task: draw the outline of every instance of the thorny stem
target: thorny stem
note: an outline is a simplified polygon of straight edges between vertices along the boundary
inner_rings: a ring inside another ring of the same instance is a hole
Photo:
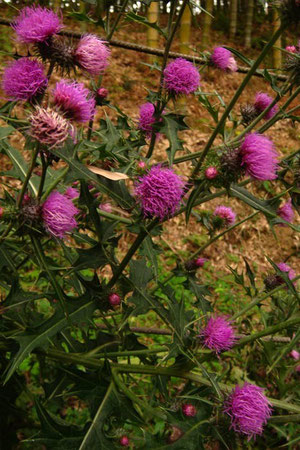
[[[23,184],[22,189],[19,195],[17,202],[17,207],[19,208],[22,204],[23,199],[29,182],[33,171],[35,167],[36,162],[39,151],[39,145],[37,144],[32,156],[31,164],[26,175],[26,177]]]
[[[205,158],[209,151],[215,139],[225,123],[227,118],[252,76],[268,52],[286,27],[288,25],[284,24],[273,34],[271,39],[265,46],[261,53],[252,66],[234,95],[224,112],[222,116],[214,130],[203,151],[196,166],[193,171],[191,178],[195,178],[199,171]]]
[[[45,159],[44,153],[42,150],[41,154],[42,168],[42,173],[39,186],[38,194],[37,198],[40,199],[42,195],[44,184],[46,177],[48,165]]]
[[[107,40],[109,41],[112,37],[114,33],[125,10],[127,6],[129,0],[124,0],[124,1],[115,21],[110,31],[107,36]]]

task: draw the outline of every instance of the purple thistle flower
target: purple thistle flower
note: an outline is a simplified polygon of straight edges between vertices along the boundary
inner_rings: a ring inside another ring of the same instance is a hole
[[[277,211],[277,215],[279,216],[286,221],[291,223],[293,220],[294,216],[294,212],[292,206],[291,199],[288,200],[288,201],[282,204]],[[284,224],[280,224],[278,225],[285,226],[285,224]]]
[[[195,406],[191,404],[183,404],[182,407],[182,411],[184,416],[189,417],[193,417],[197,414],[197,410]]]
[[[19,16],[15,20],[12,26],[17,34],[17,38],[20,42],[28,44],[32,43],[43,42],[49,39],[53,35],[59,32],[63,26],[60,17],[51,10],[37,6],[26,7],[21,10]]]
[[[236,386],[227,399],[224,404],[224,412],[230,416],[231,420],[231,426],[236,432],[246,434],[249,440],[257,435],[262,435],[263,427],[272,414],[270,406],[270,403],[264,394],[264,389],[250,383],[246,383],[242,386]]]
[[[44,221],[44,225],[47,231],[55,236],[60,238],[64,238],[65,234],[72,231],[73,229],[77,227],[77,222],[74,217],[79,211],[73,204],[71,200],[67,196],[63,195],[57,191],[52,191],[45,202],[42,206],[42,216]]]
[[[152,126],[156,121],[156,119],[154,115],[155,111],[155,107],[152,103],[148,102],[149,103],[142,104],[140,108],[139,125],[139,129],[143,131],[148,139],[150,139],[152,134],[153,127]],[[158,138],[159,137],[159,133],[157,133],[156,137]],[[162,119],[159,120],[162,121]]]
[[[70,187],[69,186],[66,190],[64,195],[69,199],[72,200],[79,197],[79,193],[77,189]]]
[[[234,224],[235,222],[236,217],[236,213],[229,207],[228,207],[221,205],[217,207],[216,208],[213,214],[218,217],[224,220],[226,226],[230,226]]]
[[[89,90],[84,87],[83,83],[79,83],[65,80],[61,80],[56,85],[53,92],[54,99],[54,103],[70,120],[74,120],[80,122],[87,122],[93,118],[95,111],[95,101]]]
[[[273,143],[269,138],[257,133],[249,133],[245,138],[240,148],[240,152],[242,164],[245,168],[247,173],[253,178],[259,180],[272,180],[277,178],[278,162],[278,156]]]
[[[273,101],[273,100],[268,94],[261,92],[260,92],[256,94],[255,99],[254,106],[257,111],[259,114],[263,112]],[[278,111],[278,105],[275,105],[265,114],[264,119],[267,120],[271,119]]]
[[[77,63],[80,67],[84,69],[92,75],[98,75],[104,72],[105,69],[108,65],[108,58],[110,54],[110,51],[103,41],[96,36],[92,34],[87,34],[81,38],[76,49],[75,54],[75,59]]]
[[[178,58],[168,64],[164,71],[164,84],[167,90],[171,93],[177,95],[182,94],[186,95],[196,91],[200,85],[200,76],[198,71],[196,67],[190,62],[182,58]]]
[[[289,279],[291,280],[296,277],[296,273],[290,266],[283,262],[279,263],[278,262],[277,266],[281,272],[283,272],[287,274]]]
[[[210,318],[205,328],[201,332],[199,336],[203,341],[203,344],[210,349],[218,353],[232,348],[237,339],[235,335],[235,331],[230,322],[226,317],[220,316]]]
[[[300,353],[298,351],[294,350],[293,349],[290,353],[290,356],[297,361],[300,359]]]
[[[284,49],[287,51],[292,53],[296,53],[297,52],[297,48],[293,45],[292,46],[288,46]]]
[[[51,108],[45,109],[37,106],[34,112],[29,119],[30,124],[29,135],[36,140],[42,144],[47,146],[50,148],[61,147],[68,137],[73,134],[73,128],[70,124],[67,119],[66,119],[56,112],[50,109]]]
[[[179,205],[184,192],[183,189],[184,184],[181,178],[171,169],[154,166],[142,177],[139,178],[139,182],[135,189],[135,194],[140,202],[145,217],[157,217],[161,220],[175,213]]]
[[[32,60],[26,57],[23,57],[11,63],[5,68],[3,77],[2,86],[5,93],[9,98],[11,100],[28,100],[44,91],[48,83],[48,80],[44,73],[44,67],[36,60]]]
[[[236,72],[238,68],[237,64],[235,59],[230,51],[222,47],[215,47],[211,56],[211,61],[215,67],[216,67],[224,71],[232,72]]]

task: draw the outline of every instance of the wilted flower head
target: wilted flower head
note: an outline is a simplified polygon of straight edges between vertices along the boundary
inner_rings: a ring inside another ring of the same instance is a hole
[[[280,263],[276,266],[280,269],[279,270],[287,274],[289,279],[291,280],[296,277],[296,273],[290,266],[283,262]]]
[[[253,178],[259,180],[272,180],[277,178],[278,160],[278,155],[275,149],[273,142],[267,137],[257,133],[249,133],[245,138],[240,148],[240,153],[242,161],[242,165],[246,170],[247,173]]]
[[[212,166],[208,167],[205,171],[205,177],[210,180],[216,178],[218,175],[218,171],[216,167]]]
[[[72,127],[68,121],[63,117],[55,111],[49,108],[46,109],[38,106],[33,113],[29,118],[30,125],[29,134],[31,137],[35,139],[42,144],[48,146],[49,148],[53,148],[62,146],[72,131]]]
[[[288,201],[282,204],[277,211],[278,216],[279,216],[286,221],[291,223],[293,220],[294,216],[294,212],[292,206],[291,199],[288,200]],[[279,224],[283,226],[286,224]]]
[[[234,72],[238,70],[237,64],[235,59],[230,51],[222,47],[215,47],[211,56],[211,61],[213,65],[224,71]]]
[[[270,403],[263,393],[263,389],[250,383],[246,383],[242,386],[236,386],[227,399],[224,404],[224,412],[230,416],[231,420],[231,426],[236,432],[246,434],[249,440],[257,435],[262,435],[263,427],[267,422],[271,415]]]
[[[259,114],[263,112],[273,101],[273,99],[267,94],[262,92],[258,92],[260,93],[257,93],[255,99],[254,106]],[[272,118],[278,111],[278,107],[279,106],[275,105],[265,114],[264,119],[268,120]]]
[[[67,232],[71,232],[77,226],[77,222],[74,217],[79,211],[73,204],[71,200],[67,196],[63,195],[57,191],[52,191],[45,202],[42,206],[42,215],[45,227],[48,232],[60,238],[63,238]]]
[[[168,64],[164,71],[164,84],[166,88],[170,93],[178,95],[180,94],[184,94],[186,95],[196,91],[200,85],[200,76],[198,71],[196,67],[190,62],[182,58],[178,58]]]
[[[77,64],[88,72],[93,75],[98,75],[102,73],[108,65],[108,59],[110,52],[104,41],[100,39],[95,35],[91,34],[87,34],[80,39],[77,47],[75,53],[75,60]]]
[[[26,7],[21,10],[19,16],[17,17],[12,25],[17,35],[17,37],[20,42],[29,44],[32,43],[44,42],[53,35],[59,32],[63,26],[59,17],[51,10],[37,6],[30,7]]]
[[[234,329],[231,324],[231,323],[226,317],[220,316],[210,318],[205,328],[201,332],[199,336],[202,340],[204,345],[213,351],[219,353],[223,351],[228,350],[232,348],[237,338],[236,338]]]
[[[68,187],[66,190],[64,195],[71,200],[79,197],[79,193],[78,190],[72,187]]]
[[[166,217],[174,214],[180,203],[183,193],[183,188],[184,184],[181,178],[171,169],[165,168],[158,166],[154,166],[142,177],[139,178],[139,182],[136,186],[135,190],[135,194],[140,202],[145,217],[158,217],[161,221]]]
[[[191,404],[183,404],[182,406],[182,410],[183,414],[187,417],[193,417],[197,414],[197,410],[195,406]]]
[[[5,68],[4,72],[2,85],[5,93],[11,100],[28,100],[32,98],[36,95],[42,93],[45,89],[48,83],[47,77],[45,75],[43,65],[37,61],[24,57],[13,62]]]
[[[95,101],[92,97],[90,91],[84,87],[83,83],[79,83],[65,80],[61,80],[56,85],[53,92],[54,99],[54,103],[65,116],[72,120],[80,122],[87,122],[93,118],[95,111]]]
[[[235,222],[236,217],[236,213],[229,207],[227,207],[225,206],[221,205],[217,207],[216,208],[213,214],[218,217],[224,220],[226,226],[230,226],[234,224]]]

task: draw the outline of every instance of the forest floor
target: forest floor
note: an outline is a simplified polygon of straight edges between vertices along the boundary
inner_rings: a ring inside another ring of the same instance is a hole
[[[235,268],[244,262],[242,257],[246,257],[249,263],[261,275],[271,270],[266,259],[266,255],[278,263],[290,257],[289,264],[296,269],[297,259],[296,253],[299,248],[299,235],[287,227],[276,227],[276,237],[272,232],[264,216],[260,215],[234,230],[208,248],[204,254],[211,262],[207,269],[209,277],[215,281],[226,273],[230,273],[227,267],[229,265]],[[108,89],[110,102],[117,105],[137,123],[140,105],[146,102],[147,89],[156,90],[159,82],[159,73],[147,66],[149,60],[147,55],[124,49],[112,47],[111,52],[110,64],[103,78],[102,86]],[[164,224],[163,245],[167,256],[175,252],[185,261],[207,238],[205,232],[192,216],[187,227],[185,217],[181,215]],[[191,130],[181,132],[180,136],[184,141],[185,152],[179,152],[176,156],[189,152],[201,152],[212,130],[213,123],[207,112],[196,98],[190,95],[186,100],[187,122]],[[244,76],[243,74],[225,74],[218,70],[210,68],[201,73],[201,91],[206,92],[218,92],[227,103],[236,91]],[[280,155],[287,155],[299,148],[300,127],[299,123],[294,124],[289,120],[282,120],[267,131],[267,135],[273,140]],[[252,102],[256,92],[261,91],[274,95],[267,83],[260,78],[253,77],[234,109],[235,115],[240,116],[240,106],[248,102]],[[146,45],[146,30],[137,24],[126,23],[115,33],[114,38]],[[250,207],[234,199],[225,197],[205,204],[198,209],[214,209],[219,203],[229,205],[237,212],[237,220],[240,220],[252,212]],[[274,195],[274,186],[270,183],[259,184],[253,183],[248,190],[266,199]],[[155,161],[166,160],[167,139],[162,136],[155,149]],[[96,128],[99,120],[106,115],[114,121],[117,113],[109,107],[98,108],[95,124]],[[222,45],[225,39],[222,33],[213,31],[209,50],[218,45]],[[176,171],[182,175],[188,176],[192,164],[186,162],[176,166]],[[202,37],[197,30],[193,30],[191,47],[198,47]],[[11,138],[14,146],[21,149],[23,143],[18,134]],[[134,237],[125,235],[123,241],[124,251]],[[2,39],[7,43],[8,27],[1,27]],[[243,48],[226,39],[226,45],[234,47],[243,52]],[[259,51],[250,49],[245,56],[253,57]],[[175,41],[171,50],[179,51],[179,43]],[[7,159],[1,155],[3,167],[8,165]],[[58,73],[53,75],[52,84],[59,79]],[[169,269],[174,266],[174,259],[171,258]],[[78,26],[70,25],[65,28],[78,29]],[[8,58],[1,55],[2,63],[6,62]],[[10,52],[15,47],[13,43]],[[25,157],[30,158],[28,152]]]

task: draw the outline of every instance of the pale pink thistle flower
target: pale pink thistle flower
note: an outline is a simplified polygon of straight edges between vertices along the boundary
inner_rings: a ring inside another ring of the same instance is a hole
[[[287,51],[293,53],[297,53],[297,50],[295,46],[294,45],[292,46],[288,46],[284,49]]]
[[[190,404],[183,404],[182,407],[182,411],[184,416],[189,417],[194,417],[197,413],[197,411],[194,405]]]
[[[139,181],[135,188],[135,194],[141,205],[145,218],[158,217],[161,221],[165,218],[174,214],[178,208],[184,192],[183,189],[184,183],[182,180],[172,169],[164,168],[160,166],[153,166],[145,175],[139,178]]]
[[[66,190],[64,195],[71,200],[72,200],[79,197],[79,193],[77,189],[70,187],[69,186]]]
[[[254,106],[257,111],[259,114],[263,112],[273,101],[273,100],[268,94],[261,92],[260,92],[256,94],[255,99]],[[274,105],[264,116],[264,119],[267,120],[271,119],[278,111],[278,105]]]
[[[217,207],[216,208],[213,214],[214,214],[214,216],[218,217],[224,220],[226,226],[232,226],[235,222],[236,217],[236,213],[229,207],[228,207],[221,205]]]
[[[130,443],[130,442],[129,438],[125,435],[121,437],[119,443],[120,441],[120,445],[125,447],[129,447]]]
[[[22,57],[8,65],[4,70],[2,85],[4,91],[10,100],[29,100],[38,94],[43,93],[47,86],[48,82],[47,78],[44,73],[44,67],[36,60],[25,57]]]
[[[257,180],[273,180],[277,178],[278,162],[278,155],[275,149],[273,142],[267,137],[257,133],[248,133],[240,147],[240,153],[243,167],[245,168],[248,175]]]
[[[95,112],[95,101],[90,91],[84,87],[83,83],[79,83],[68,80],[61,80],[56,85],[53,91],[54,103],[65,116],[71,120],[77,121],[83,123],[92,119]]]
[[[112,208],[110,203],[102,203],[99,205],[99,209],[105,212],[110,213],[112,212]]]
[[[236,386],[227,399],[224,404],[224,412],[230,416],[231,420],[231,427],[236,432],[244,434],[248,436],[248,440],[262,434],[264,425],[266,424],[272,413],[269,401],[264,394],[264,389],[250,383],[246,383],[242,386]]]
[[[17,35],[18,41],[28,44],[32,43],[45,42],[52,36],[60,31],[63,26],[60,17],[51,10],[49,9],[38,6],[34,6],[30,7],[26,7],[21,10],[19,16],[14,21],[12,25]]]
[[[74,216],[79,213],[79,210],[75,207],[70,199],[66,196],[61,194],[57,191],[52,191],[42,206],[42,215],[45,227],[48,232],[61,239],[65,237],[66,233],[70,232],[77,227],[77,222]]]
[[[292,223],[294,216],[294,212],[292,206],[291,199],[288,200],[288,201],[282,204],[277,211],[277,215],[286,221],[290,223]],[[284,224],[279,224],[279,225],[283,226],[287,226]]]
[[[287,274],[289,279],[291,280],[296,277],[296,272],[287,264],[283,262],[281,262],[277,264],[277,266],[281,272],[283,272]]]
[[[178,58],[168,64],[164,71],[164,86],[170,93],[174,95],[178,95],[182,94],[187,95],[191,93],[196,91],[200,85],[200,76],[198,71],[196,67],[190,62],[182,58]]]
[[[224,71],[232,72],[236,72],[238,68],[237,64],[235,59],[230,51],[222,47],[216,47],[211,55],[211,61],[214,66]]]
[[[95,35],[91,34],[87,34],[80,39],[77,47],[75,53],[75,59],[77,63],[80,67],[84,69],[92,75],[98,75],[102,74],[108,65],[108,58],[110,54],[110,51],[106,45],[105,41],[103,41]]]
[[[45,109],[38,106],[33,113],[29,118],[30,128],[28,132],[31,137],[39,142],[44,145],[49,147],[50,149],[53,148],[61,147],[72,132],[73,127],[70,124],[64,117],[49,108]]]
[[[223,316],[218,316],[210,318],[205,328],[200,332],[199,336],[202,340],[204,346],[217,353],[228,350],[233,347],[237,339],[235,335],[235,332],[230,320]]]
[[[137,169],[138,169],[142,171],[144,171],[147,167],[146,163],[143,161],[139,161],[137,164]]]
[[[111,306],[116,306],[120,305],[121,301],[121,299],[119,295],[115,293],[111,293],[108,298],[109,302]]]
[[[300,353],[298,351],[294,350],[293,349],[290,353],[290,356],[297,361],[300,359]]]
[[[211,180],[217,177],[218,175],[218,171],[216,167],[212,166],[208,167],[205,171],[205,177],[210,180]]]

